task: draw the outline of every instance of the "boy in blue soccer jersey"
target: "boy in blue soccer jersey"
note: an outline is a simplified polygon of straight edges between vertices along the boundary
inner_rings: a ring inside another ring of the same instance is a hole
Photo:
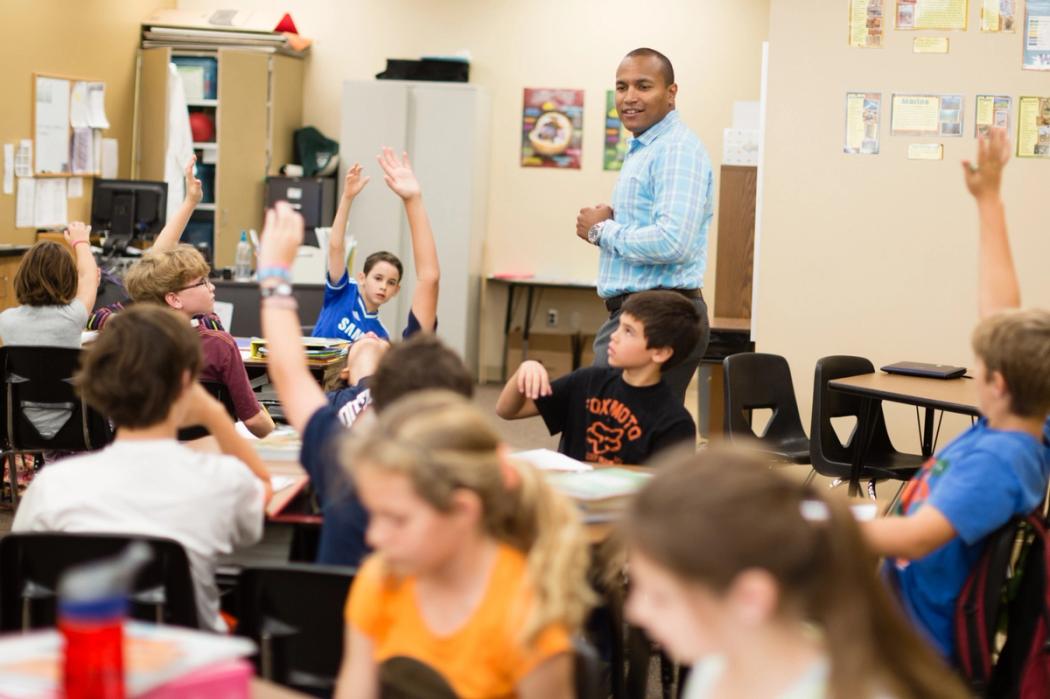
[[[366,258],[362,272],[353,280],[346,268],[346,253],[344,235],[350,208],[354,199],[371,179],[362,175],[361,164],[356,164],[346,173],[342,195],[333,224],[328,246],[328,266],[323,304],[312,334],[317,337],[346,339],[353,342],[370,332],[380,339],[388,339],[390,334],[378,317],[379,308],[398,294],[404,266],[394,254],[383,251],[373,253]],[[399,159],[391,149],[385,147],[377,159],[384,172],[384,181],[403,201],[410,226],[413,231],[425,225],[429,229],[420,187],[405,153]],[[435,263],[432,270],[416,269],[417,285],[437,285],[437,272]],[[409,324],[428,328],[434,324],[435,318],[420,318],[418,313],[409,317]],[[412,238],[414,248],[417,236],[413,234]],[[433,246],[432,235],[428,243]]]

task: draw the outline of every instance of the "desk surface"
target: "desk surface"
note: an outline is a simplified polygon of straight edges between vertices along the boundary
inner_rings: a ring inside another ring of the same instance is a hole
[[[907,376],[878,372],[830,381],[828,386],[834,390],[856,395],[974,416],[979,416],[975,383],[971,378],[941,379]]]

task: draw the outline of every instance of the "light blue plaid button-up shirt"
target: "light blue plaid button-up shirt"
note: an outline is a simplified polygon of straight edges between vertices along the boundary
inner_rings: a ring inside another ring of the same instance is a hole
[[[711,161],[700,139],[683,124],[677,112],[673,110],[630,143],[611,201],[615,219],[603,223],[599,245],[601,249],[597,285],[599,295],[604,298],[655,288],[695,289],[702,287],[707,255],[707,233],[711,222],[713,177]]]

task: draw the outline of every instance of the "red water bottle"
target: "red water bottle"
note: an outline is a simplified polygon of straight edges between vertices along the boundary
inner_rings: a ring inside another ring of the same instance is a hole
[[[68,699],[121,699],[125,698],[123,643],[123,623],[126,611],[126,598],[122,594],[94,600],[63,599],[60,603],[58,627],[64,638],[63,671],[64,696]]]
[[[135,573],[152,557],[149,547],[141,542],[134,542],[116,557],[96,561],[72,568],[63,575],[58,584],[58,628],[64,639],[63,660],[63,686],[65,699],[125,699],[124,671],[124,641],[123,626],[127,608],[127,592]]]

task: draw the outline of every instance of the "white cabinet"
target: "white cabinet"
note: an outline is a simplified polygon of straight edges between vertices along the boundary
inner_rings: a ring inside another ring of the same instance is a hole
[[[410,235],[401,200],[387,188],[375,158],[383,145],[407,151],[422,187],[424,201],[434,230],[441,269],[440,295],[438,309],[438,335],[460,354],[473,372],[477,370],[482,251],[486,220],[489,144],[490,99],[486,91],[470,84],[388,81],[346,81],[343,88],[340,146],[340,186],[347,167],[359,161],[373,180],[353,204],[348,225],[358,242],[352,273],[360,272],[366,256],[380,249],[392,252],[402,260],[406,268],[399,297],[384,306],[379,315],[393,336],[400,336],[410,309],[415,277]]]

